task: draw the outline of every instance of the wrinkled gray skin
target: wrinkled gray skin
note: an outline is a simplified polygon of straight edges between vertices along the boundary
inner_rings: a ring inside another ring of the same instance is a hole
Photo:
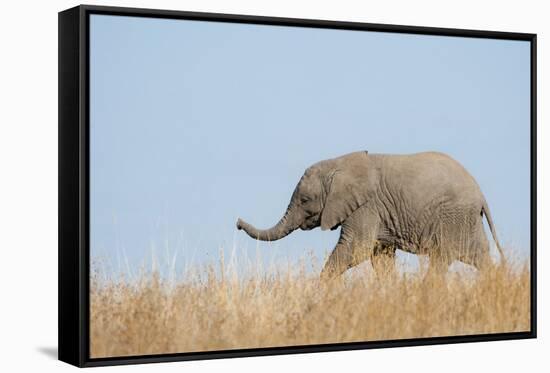
[[[368,154],[366,150],[319,162],[308,168],[300,180],[292,196],[286,212],[279,222],[270,229],[260,230],[238,218],[237,228],[243,230],[252,238],[264,241],[273,241],[281,239],[296,229],[309,230],[320,226],[322,230],[341,228],[340,238],[322,270],[322,278],[331,278],[370,258],[376,272],[382,270],[380,263],[393,267],[396,248],[410,253],[428,255],[430,259],[430,270],[435,269],[446,271],[452,261],[457,260],[481,268],[490,262],[488,241],[483,226],[482,219],[485,214],[493,237],[502,256],[487,203],[476,181],[460,164],[445,154],[430,152],[407,155]]]

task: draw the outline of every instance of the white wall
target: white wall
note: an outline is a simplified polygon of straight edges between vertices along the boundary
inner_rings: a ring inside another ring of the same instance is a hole
[[[57,343],[57,33],[57,12],[78,4],[72,1],[33,1],[3,2],[0,18],[0,176],[0,250],[3,259],[0,264],[0,367],[7,372],[31,369],[64,370],[70,367],[53,359]],[[548,310],[548,297],[544,297],[540,289],[549,289],[549,277],[544,268],[550,264],[545,245],[550,234],[541,227],[549,227],[549,198],[541,193],[548,180],[548,150],[543,149],[543,144],[550,145],[549,131],[544,125],[548,117],[549,83],[546,67],[550,62],[548,42],[550,26],[543,1],[418,0],[382,1],[376,4],[368,1],[231,0],[158,1],[95,1],[96,4],[308,18],[525,32],[538,33],[538,84],[539,206],[539,340],[533,340],[451,345],[238,359],[112,368],[122,370],[151,371],[185,369],[191,372],[235,371],[252,372],[361,370],[382,371],[464,372],[489,370],[502,372],[539,371],[550,365],[548,334],[549,324],[543,312]]]

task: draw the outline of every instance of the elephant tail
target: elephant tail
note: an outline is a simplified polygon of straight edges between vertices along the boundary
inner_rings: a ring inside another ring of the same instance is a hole
[[[506,259],[501,246],[499,242],[497,237],[496,232],[490,211],[488,205],[486,201],[484,201],[483,204],[481,212],[486,217],[493,239],[494,240],[500,255],[501,263],[504,264],[506,263]]]

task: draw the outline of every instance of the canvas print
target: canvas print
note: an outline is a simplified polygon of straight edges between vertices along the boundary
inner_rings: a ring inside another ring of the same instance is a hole
[[[530,152],[530,43],[526,41],[127,16],[92,14],[89,19],[90,233],[90,358],[315,345],[530,331]]]

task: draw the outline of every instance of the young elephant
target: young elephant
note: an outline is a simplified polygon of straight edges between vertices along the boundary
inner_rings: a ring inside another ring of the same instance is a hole
[[[321,226],[322,230],[341,228],[340,238],[324,267],[321,277],[328,278],[336,276],[367,259],[371,259],[375,270],[379,271],[378,263],[393,263],[396,248],[410,253],[428,255],[430,259],[430,269],[446,270],[452,261],[457,260],[480,268],[489,263],[489,245],[481,219],[485,215],[494,240],[503,259],[503,254],[497,238],[487,203],[476,181],[460,164],[445,154],[433,152],[403,155],[368,154],[365,150],[316,163],[307,169],[295,189],[285,214],[275,226],[266,230],[259,230],[238,218],[237,229],[243,229],[250,237],[264,241],[274,241],[282,238],[298,228],[308,230]]]

